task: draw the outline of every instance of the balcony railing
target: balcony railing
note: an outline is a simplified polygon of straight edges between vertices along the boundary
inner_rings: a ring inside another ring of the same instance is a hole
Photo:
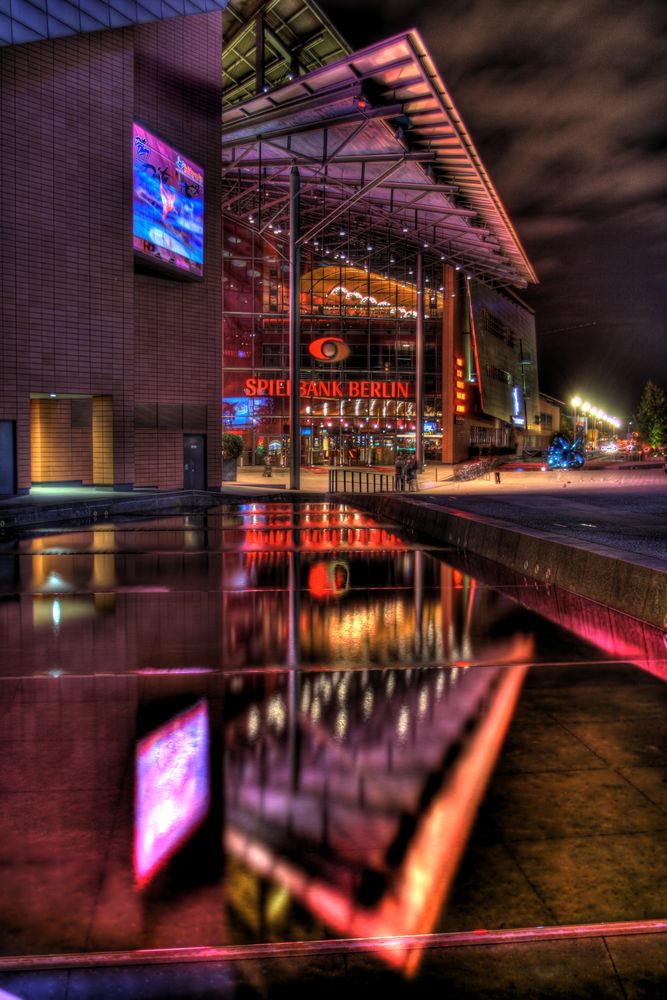
[[[362,470],[340,469],[329,469],[329,493],[343,492],[364,493],[374,493],[407,492],[410,484],[404,480],[390,473],[381,473]],[[413,483],[413,489],[416,489],[416,479]]]

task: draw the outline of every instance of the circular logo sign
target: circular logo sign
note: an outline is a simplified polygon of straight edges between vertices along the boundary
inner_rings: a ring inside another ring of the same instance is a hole
[[[350,348],[345,344],[341,338],[335,337],[325,337],[316,340],[310,343],[309,348],[310,354],[318,360],[331,363],[340,362],[346,359],[350,353]]]

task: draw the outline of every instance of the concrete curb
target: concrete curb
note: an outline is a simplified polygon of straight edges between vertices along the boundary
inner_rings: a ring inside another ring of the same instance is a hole
[[[90,499],[49,503],[24,504],[0,509],[0,531],[7,531],[40,525],[90,523],[99,519],[104,520],[118,515],[155,513],[163,514],[184,509],[205,508],[224,502],[222,495],[196,491],[178,491],[178,492],[132,497]]]
[[[324,494],[304,491],[286,491],[279,485],[224,489],[220,492],[200,491],[173,491],[132,496],[92,498],[58,501],[23,502],[13,506],[6,503],[0,505],[0,535],[34,527],[53,525],[59,526],[88,525],[122,516],[135,514],[167,516],[197,509],[203,510],[213,507],[255,502],[263,503],[284,502],[325,502]]]
[[[662,629],[667,628],[667,573],[647,558],[639,556],[630,560],[608,547],[564,540],[530,529],[520,529],[480,515],[446,509],[440,505],[380,494],[348,494],[340,499],[411,530],[428,539],[463,549],[505,566],[522,575],[582,596]]]

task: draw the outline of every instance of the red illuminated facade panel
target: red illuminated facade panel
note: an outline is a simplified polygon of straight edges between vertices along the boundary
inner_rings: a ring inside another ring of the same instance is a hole
[[[300,292],[301,352],[301,452],[304,465],[363,464],[393,464],[399,452],[415,450],[416,408],[416,294],[415,287],[360,268],[324,264],[316,255],[303,254]],[[289,414],[287,273],[281,246],[226,218],[223,248],[223,419],[224,429],[243,436],[245,460],[251,464],[261,462],[268,449],[274,464],[286,464],[289,448]],[[435,290],[429,297],[425,328],[427,363],[425,383],[425,450],[427,457],[438,459],[441,441],[439,360],[441,349],[442,296],[438,291],[440,266],[434,267],[428,280]]]

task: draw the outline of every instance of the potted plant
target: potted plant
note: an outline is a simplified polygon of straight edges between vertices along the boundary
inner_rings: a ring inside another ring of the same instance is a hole
[[[237,481],[237,461],[243,450],[243,438],[237,434],[225,433],[222,440],[222,455],[223,459],[222,468],[222,482]]]

